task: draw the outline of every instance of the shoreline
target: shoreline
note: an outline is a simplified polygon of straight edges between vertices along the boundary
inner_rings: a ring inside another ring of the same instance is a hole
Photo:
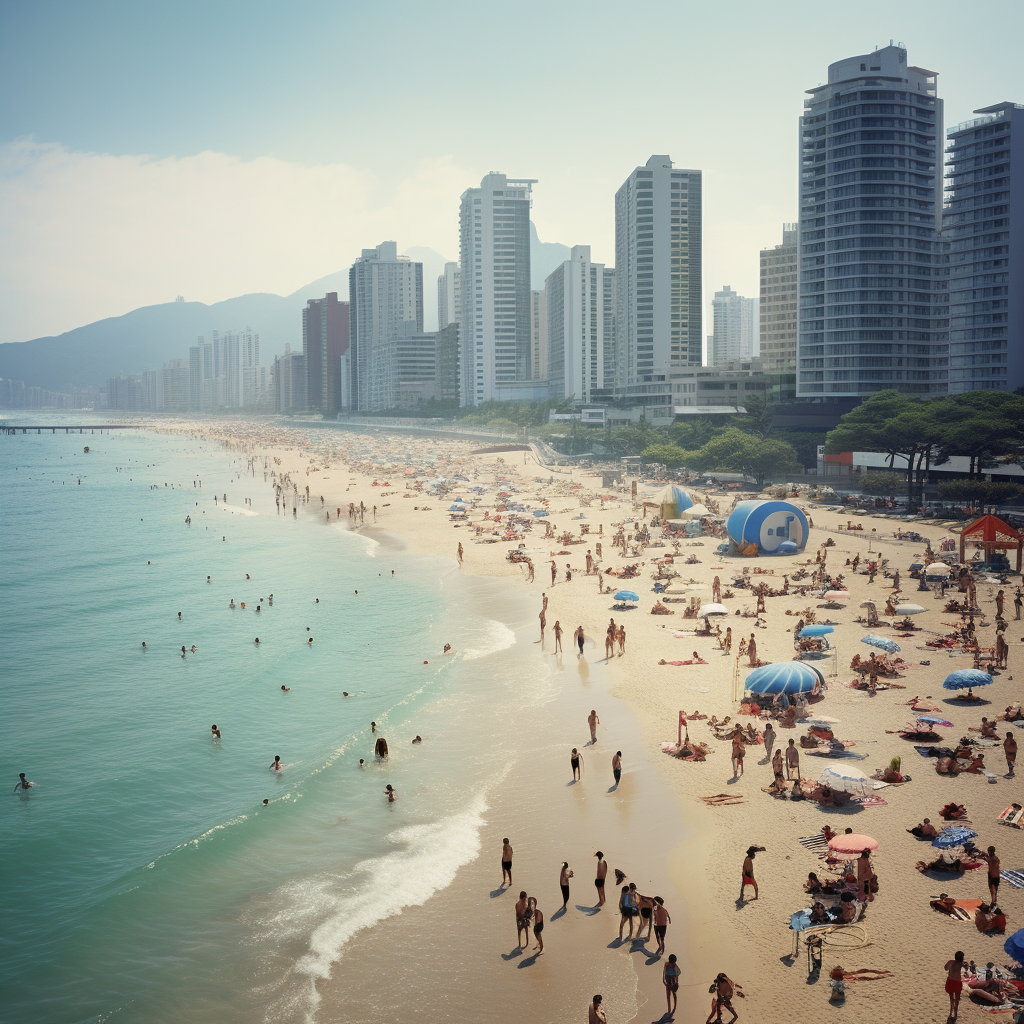
[[[793,936],[784,923],[790,913],[809,904],[799,885],[804,876],[823,865],[794,841],[830,822],[837,830],[851,813],[774,801],[758,791],[772,779],[750,749],[745,776],[733,785],[728,778],[728,746],[715,740],[702,722],[690,723],[692,737],[710,743],[713,752],[703,765],[656,758],[658,740],[673,739],[677,710],[736,715],[729,679],[734,665],[703,641],[674,639],[665,619],[648,616],[643,595],[640,609],[625,615],[629,636],[626,656],[607,665],[610,693],[626,702],[648,743],[646,756],[666,782],[692,834],[681,843],[659,851],[686,903],[688,941],[677,1020],[704,1020],[706,986],[720,969],[743,983],[748,997],[737,1009],[772,1019],[811,1020],[829,1000],[826,983],[808,984],[800,960],[791,957]],[[994,940],[937,919],[926,900],[939,885],[957,896],[984,895],[984,878],[974,871],[958,881],[940,881],[913,872],[913,858],[925,852],[902,831],[952,798],[966,802],[980,834],[979,845],[999,844],[1007,857],[1018,833],[993,827],[994,818],[1013,797],[1013,783],[982,786],[983,779],[944,780],[901,739],[885,736],[911,714],[904,704],[913,694],[931,695],[964,734],[984,712],[942,704],[941,675],[965,664],[940,651],[917,650],[931,629],[938,633],[949,616],[928,594],[928,612],[917,620],[926,631],[902,642],[910,667],[900,689],[871,697],[842,685],[852,675],[845,666],[864,628],[853,623],[855,603],[870,594],[884,602],[888,580],[866,591],[866,579],[847,576],[853,597],[848,613],[838,616],[839,677],[830,681],[827,713],[840,715],[844,740],[855,738],[869,758],[863,764],[868,772],[899,753],[914,783],[883,792],[889,806],[862,809],[850,824],[879,838],[881,846],[875,857],[882,889],[865,922],[869,945],[826,951],[826,968],[838,958],[846,969],[879,967],[900,959],[918,977],[936,976],[935,953],[898,941],[908,924],[949,947],[964,946],[969,958],[1006,960]],[[432,510],[414,514],[399,483],[376,527],[398,536],[411,552],[452,557],[459,538],[466,542],[470,531],[453,530],[442,501],[429,501]],[[580,578],[550,588],[540,555],[533,600],[545,589],[550,595],[549,624],[560,616],[598,630],[609,603],[582,572],[579,548],[571,554]],[[864,532],[834,532],[847,516],[817,508],[808,554],[831,537],[830,571],[842,571],[842,558],[865,553],[873,531],[892,531],[892,521],[858,517]],[[770,661],[790,660],[796,612],[815,605],[813,598],[769,598],[766,629],[758,637],[759,652]],[[713,540],[704,537],[699,565],[679,569],[705,583],[716,573],[726,581],[739,566],[792,571],[807,558],[732,560],[715,557]],[[311,452],[257,438],[250,425],[241,425],[234,436],[197,424],[195,431],[247,450],[273,450],[283,469],[302,472]],[[465,572],[524,585],[521,569],[504,561],[509,544],[465,545]],[[331,504],[380,496],[368,477],[332,465],[310,489],[332,495]],[[858,988],[856,1001],[880,1021],[903,1020],[907,1010],[892,980]],[[763,888],[759,902],[735,903],[742,849],[751,842],[770,848],[758,862]],[[997,710],[1015,694],[1011,677],[1021,669],[1021,645],[1010,630],[1010,669],[997,677],[986,709]],[[639,1007],[664,998],[659,971],[637,964]],[[551,517],[561,529],[574,526],[581,504],[565,494],[551,499]],[[922,552],[923,543],[885,544],[882,555],[903,572]],[[583,509],[593,527],[633,516],[627,499],[611,510]],[[940,986],[913,993],[917,1008],[938,1015],[945,1002]],[[656,665],[657,660],[686,657],[694,644],[710,665],[680,670]],[[1016,889],[999,893],[1012,930],[1019,926],[1024,901]],[[698,795],[726,791],[744,795],[741,808],[703,806]],[[525,477],[527,492],[539,492],[533,477],[546,470],[531,461],[501,469]],[[469,445],[452,443],[463,462],[493,471],[495,456],[469,456]],[[936,547],[944,531],[934,524],[917,525]],[[979,602],[988,607],[994,588],[979,585]],[[739,592],[729,611],[751,602],[748,592]],[[729,619],[739,635],[754,619]],[[820,766],[807,756],[803,774],[816,774]],[[526,542],[529,549],[551,547],[535,536]],[[340,491],[340,479],[357,481],[353,490]],[[645,568],[635,586],[646,592]],[[904,587],[905,600],[915,600],[911,587]],[[999,750],[990,759],[999,772]],[[634,560],[650,562],[651,551]]]

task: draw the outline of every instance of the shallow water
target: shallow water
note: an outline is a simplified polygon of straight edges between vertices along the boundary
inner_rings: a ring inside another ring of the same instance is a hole
[[[0,849],[8,876],[0,902],[5,923],[0,983],[7,1022],[200,1019],[297,1019],[317,1014],[315,984],[358,930],[429,898],[477,853],[490,795],[518,755],[512,742],[492,739],[502,712],[488,690],[499,679],[504,700],[538,707],[555,692],[547,670],[512,668],[513,631],[482,611],[480,583],[464,581],[448,560],[417,558],[319,521],[319,507],[300,508],[298,520],[278,515],[262,473],[213,443],[155,435],[26,435],[0,438],[3,616],[0,620],[4,712],[0,725],[0,777],[11,782],[24,770],[37,787],[0,802]],[[371,718],[389,741],[392,757],[382,765],[372,759]],[[386,781],[400,794],[392,806],[381,795]],[[287,764],[280,774],[267,768],[276,753]],[[511,619],[524,616],[517,602],[505,602]],[[213,721],[223,730],[222,742],[210,741]],[[455,645],[455,657],[440,656],[445,641]]]

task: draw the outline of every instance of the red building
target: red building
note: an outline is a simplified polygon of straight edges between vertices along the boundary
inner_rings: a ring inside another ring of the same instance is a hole
[[[306,361],[308,403],[311,408],[318,409],[325,415],[335,415],[349,404],[345,393],[347,376],[344,368],[348,358],[350,334],[348,302],[339,302],[337,292],[330,292],[322,299],[309,299],[303,313],[303,351]]]

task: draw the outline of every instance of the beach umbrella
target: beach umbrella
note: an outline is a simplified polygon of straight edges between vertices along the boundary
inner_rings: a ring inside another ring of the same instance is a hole
[[[994,681],[990,674],[974,669],[962,669],[953,672],[947,676],[943,684],[943,688],[949,690],[955,690],[968,689],[977,686],[991,685]]]
[[[937,562],[928,565],[925,569],[925,574],[929,576],[948,576],[950,573],[950,568],[943,563]]]
[[[753,670],[747,677],[745,683],[745,690],[752,693],[773,695],[783,693],[787,695],[810,692],[823,683],[823,678],[820,672],[804,662],[792,661],[761,666]]]
[[[825,768],[819,776],[819,783],[837,791],[844,792],[852,796],[863,797],[870,795],[874,790],[885,787],[885,783],[867,777],[862,771],[846,765],[836,764]]]
[[[871,837],[862,834],[852,833],[850,834],[838,835],[829,841],[828,845],[830,850],[841,853],[859,853],[865,850],[877,850],[879,845],[878,841]]]
[[[916,615],[924,612],[925,608],[917,604],[909,603],[903,603],[896,605],[895,612],[899,615]]]
[[[1024,965],[1024,927],[1010,936],[1004,943],[1004,950],[1009,956],[1020,964]]]
[[[931,846],[941,849],[949,849],[963,845],[967,842],[976,838],[978,834],[973,829],[963,826],[952,826],[942,830],[938,836],[932,840]]]
[[[548,511],[539,509],[537,510],[533,510],[533,515],[538,518],[542,517],[546,517],[549,515]]]
[[[699,616],[716,615],[729,615],[728,609],[723,604],[712,602],[707,604],[702,604],[699,610]]]
[[[792,914],[790,918],[790,929],[799,932],[811,926],[810,917],[810,912],[805,909]]]
[[[927,715],[917,716],[916,722],[948,728],[952,728],[954,723],[937,716]]]
[[[448,507],[448,512],[463,512],[467,510],[464,505],[458,503],[454,503]]]
[[[801,629],[799,636],[807,636],[811,637],[822,636],[834,632],[834,626],[823,624],[812,624]]]
[[[924,568],[924,563],[912,563],[909,567],[911,571],[918,570]]]
[[[640,600],[639,595],[631,591],[625,590],[619,590],[614,596],[614,600],[619,601],[624,601],[637,602]]]
[[[847,600],[851,597],[848,591],[830,590],[824,594],[825,599],[833,601],[842,600]]]
[[[890,653],[896,653],[901,651],[900,645],[893,640],[875,635],[869,635],[862,638],[862,642]]]

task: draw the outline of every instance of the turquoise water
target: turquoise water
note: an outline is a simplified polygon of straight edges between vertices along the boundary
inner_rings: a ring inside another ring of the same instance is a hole
[[[449,561],[417,559],[319,521],[319,508],[279,517],[261,465],[249,476],[244,460],[209,442],[142,433],[118,435],[22,435],[0,438],[3,615],[0,622],[3,680],[0,773],[9,790],[0,805],[0,850],[5,870],[0,997],[5,1022],[299,1019],[315,1015],[313,984],[357,931],[433,894],[476,854],[487,791],[501,772],[502,754],[463,743],[458,764],[438,752],[492,713],[486,695],[471,685],[485,659],[515,642],[511,630],[486,614],[490,590],[460,578]],[[392,747],[389,763],[373,763],[371,718]],[[541,677],[515,691],[527,703],[545,686]],[[37,785],[26,793],[10,793],[20,770]],[[392,806],[381,795],[387,781],[400,793]],[[214,504],[214,492],[227,495],[233,514]],[[277,753],[287,766],[280,774],[267,769]],[[446,640],[456,645],[456,657],[440,656]],[[210,740],[214,721],[224,733],[220,743]]]

